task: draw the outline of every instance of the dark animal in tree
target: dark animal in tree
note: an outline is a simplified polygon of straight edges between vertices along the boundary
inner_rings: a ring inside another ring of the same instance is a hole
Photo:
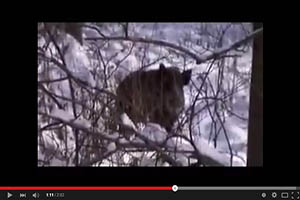
[[[117,89],[117,108],[119,113],[123,113],[125,112],[134,123],[143,122],[143,123],[150,122],[159,124],[169,132],[171,131],[174,124],[184,107],[184,96],[183,87],[189,83],[191,76],[191,70],[187,70],[181,73],[178,68],[174,67],[167,68],[161,63],[158,70],[141,71],[143,70],[136,71],[130,74],[122,81]]]

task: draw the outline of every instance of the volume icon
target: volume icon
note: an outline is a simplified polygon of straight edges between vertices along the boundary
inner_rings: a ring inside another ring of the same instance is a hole
[[[32,196],[35,198],[39,198],[39,193],[34,193]]]

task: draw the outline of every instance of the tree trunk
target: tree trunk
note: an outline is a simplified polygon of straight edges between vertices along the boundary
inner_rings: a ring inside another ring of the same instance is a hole
[[[248,139],[247,166],[263,166],[263,32],[254,39],[253,46],[252,72],[251,80],[250,99],[249,124],[248,129]],[[254,30],[258,29],[263,27],[263,23],[254,23]]]

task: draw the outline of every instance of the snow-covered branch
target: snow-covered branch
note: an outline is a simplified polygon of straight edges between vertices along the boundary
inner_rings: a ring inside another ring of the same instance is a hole
[[[41,115],[60,121],[69,126],[73,128],[84,132],[93,135],[94,137],[98,137],[112,142],[117,142],[119,146],[123,146],[122,145],[121,141],[120,143],[118,137],[110,137],[109,135],[103,134],[99,132],[90,130],[89,128],[82,123],[79,123],[73,119],[73,117],[69,114],[68,113],[64,114],[65,112],[61,109],[58,113],[58,111],[53,113],[54,114],[49,114],[42,112],[38,112],[39,115]],[[143,146],[159,152],[164,159],[173,166],[181,166],[181,163],[180,163],[176,161],[170,156],[165,153],[157,144],[149,139],[148,138],[137,131],[136,131],[132,129],[129,131],[131,131],[144,141],[144,142]],[[128,146],[128,143],[123,143],[125,145],[124,146]]]
[[[76,123],[74,120],[74,119],[65,118],[60,116],[52,115],[54,114],[49,114],[42,112],[38,112],[39,115],[42,115],[58,121],[60,121],[67,125],[71,127],[79,130],[92,135],[95,137],[99,137],[99,138],[114,142],[118,141],[117,140],[117,138],[111,137],[109,135],[103,134],[99,132],[90,130],[90,129],[85,126],[84,126],[80,123]]]
[[[177,134],[178,135],[174,135],[174,137],[182,138],[183,139],[191,144],[191,146],[187,146],[190,148],[183,150],[190,150],[192,147],[193,149],[192,157],[196,158],[196,159],[201,161],[201,163],[210,166],[229,166],[229,164],[225,159],[224,161],[224,156],[216,150],[211,148],[211,147],[200,140],[193,141],[193,142],[187,137],[186,136]]]

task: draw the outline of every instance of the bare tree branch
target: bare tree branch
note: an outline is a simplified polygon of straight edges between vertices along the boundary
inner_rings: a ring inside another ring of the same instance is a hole
[[[100,30],[98,26],[94,25],[89,25],[85,24],[87,25],[83,25],[83,27],[92,29],[96,31],[97,33],[103,37],[106,37]]]
[[[37,82],[39,83],[51,83],[63,81],[69,79],[66,77],[61,78],[52,80],[43,80]]]
[[[63,109],[63,107],[54,97],[42,84],[40,84],[38,85],[40,89],[44,92],[57,104],[58,108]]]
[[[133,37],[89,37],[84,39],[88,41],[90,40],[94,41],[95,40],[119,40],[136,42],[149,43],[157,45],[169,47],[182,52],[188,55],[192,58],[196,60],[196,64],[200,64],[210,60],[213,59],[217,58],[221,55],[242,45],[246,43],[258,35],[263,32],[263,28],[260,28],[247,36],[241,40],[232,44],[227,47],[215,50],[213,53],[207,56],[198,56],[198,55],[183,47],[169,42],[158,40],[147,39],[143,38]]]

